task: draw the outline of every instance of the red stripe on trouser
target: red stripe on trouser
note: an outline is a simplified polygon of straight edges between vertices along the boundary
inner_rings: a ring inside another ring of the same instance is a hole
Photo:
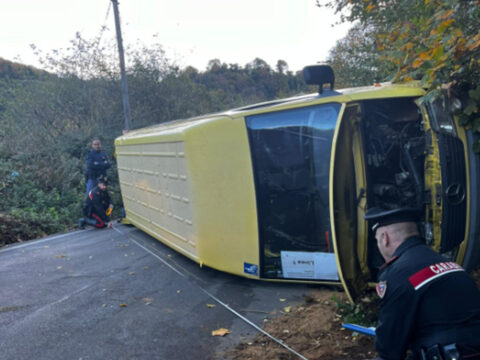
[[[95,227],[100,228],[106,227],[105,226],[105,224],[101,218],[96,215],[97,214],[92,213],[91,216],[93,218],[97,221],[97,225],[96,223]]]

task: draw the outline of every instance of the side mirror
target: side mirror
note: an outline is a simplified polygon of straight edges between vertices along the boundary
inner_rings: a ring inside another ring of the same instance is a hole
[[[320,64],[314,65],[307,66],[303,68],[303,73],[304,81],[309,85],[319,85],[319,94],[323,94],[323,84],[330,84],[330,90],[333,91],[335,79],[334,72],[330,65],[324,64]]]

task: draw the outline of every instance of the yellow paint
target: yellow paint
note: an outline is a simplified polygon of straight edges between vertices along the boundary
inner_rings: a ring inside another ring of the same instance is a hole
[[[235,274],[251,277],[255,276],[244,274],[244,262],[259,265],[257,218],[252,169],[244,117],[219,116],[204,120],[194,120],[172,126],[168,124],[133,132],[116,140],[120,183],[128,221],[169,246],[200,264]]]
[[[440,164],[440,154],[438,146],[438,138],[436,134],[431,128],[429,116],[425,108],[422,108],[422,115],[425,120],[424,126],[427,136],[431,138],[431,142],[426,150],[425,161],[425,189],[431,192],[431,203],[426,205],[425,210],[426,210],[425,217],[426,222],[432,224],[433,242],[431,246],[434,250],[439,251],[441,243],[441,234],[442,212],[443,199],[438,205],[436,200],[438,197],[442,199],[442,184]]]
[[[355,113],[355,102],[372,99],[400,97],[419,97],[425,93],[416,82],[402,85],[382,84],[377,86],[342,90],[340,95],[321,97],[315,94],[273,102],[268,105],[233,110],[223,113],[161,124],[133,131],[120,137],[115,141],[121,190],[127,216],[125,220],[198,263],[223,271],[250,278],[260,277],[244,273],[244,263],[260,266],[259,244],[255,188],[249,143],[245,121],[245,116],[333,102],[341,103],[342,107],[332,145],[329,194],[332,235],[340,282],[306,280],[301,282],[343,285],[351,301],[356,295],[356,291],[367,285],[370,275],[367,264],[367,247],[368,229],[363,218],[367,200],[361,193],[366,190],[365,168],[362,142]],[[438,147],[426,159],[426,186],[434,192],[441,180]],[[441,206],[432,208],[432,220],[435,224],[434,233],[440,234]],[[299,282],[291,279],[269,279],[268,281]],[[462,243],[459,258],[463,258],[465,247]]]
[[[471,175],[470,162],[468,161],[470,148],[468,149],[466,137],[465,128],[458,124],[458,118],[455,119],[456,127],[459,139],[463,142],[465,160],[466,172],[466,196],[467,202],[466,206],[467,208],[466,217],[465,221],[466,221],[465,237],[461,244],[455,261],[459,264],[463,263],[469,239],[470,228],[470,220],[471,214],[470,210],[471,204]],[[470,239],[472,241],[475,239]]]

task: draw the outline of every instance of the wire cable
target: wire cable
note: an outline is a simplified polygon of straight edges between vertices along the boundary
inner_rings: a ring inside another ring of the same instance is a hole
[[[303,360],[309,360],[288,346],[281,340],[276,338],[264,330],[223,302],[205,289],[200,286],[201,285],[195,284],[199,289],[216,302],[248,324],[264,335],[280,345],[290,352],[297,356]],[[174,267],[161,257],[150,250],[141,244],[139,242],[129,235],[124,233],[116,227],[114,227],[114,230],[126,237],[135,244],[159,260],[168,267],[183,278],[187,278],[187,276],[183,273]]]

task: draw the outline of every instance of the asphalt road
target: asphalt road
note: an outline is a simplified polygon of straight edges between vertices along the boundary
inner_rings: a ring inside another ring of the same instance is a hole
[[[0,250],[0,360],[45,359],[51,360],[132,359],[200,359],[222,359],[226,349],[259,333],[252,324],[260,326],[288,306],[301,302],[310,289],[307,285],[260,282],[242,278],[199,266],[135,228],[119,224],[112,230],[83,230],[19,244]],[[225,327],[231,333],[223,337],[214,337],[210,332]]]

